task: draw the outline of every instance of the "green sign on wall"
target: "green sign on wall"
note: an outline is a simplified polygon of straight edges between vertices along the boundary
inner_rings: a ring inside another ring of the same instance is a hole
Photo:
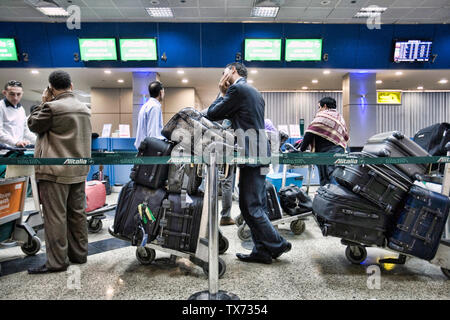
[[[81,60],[85,61],[102,60],[117,60],[116,42],[114,38],[104,38],[100,39],[79,39],[79,43],[81,58]]]
[[[0,61],[18,61],[17,50],[16,51],[15,40],[12,38],[0,38]]]
[[[322,39],[286,39],[285,60],[288,61],[321,61],[322,49]]]
[[[245,39],[245,61],[281,61],[281,39]]]
[[[120,39],[120,44],[121,60],[123,61],[138,60],[136,61],[147,60],[157,60],[156,39]]]

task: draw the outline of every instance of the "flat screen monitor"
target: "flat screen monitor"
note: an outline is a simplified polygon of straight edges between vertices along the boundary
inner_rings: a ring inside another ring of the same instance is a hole
[[[15,39],[13,38],[0,38],[0,61],[18,61],[17,48],[16,50]]]
[[[245,39],[244,51],[245,53],[245,61],[281,61],[281,39]]]
[[[286,39],[285,56],[285,61],[321,61],[322,53],[322,39]]]
[[[431,55],[431,51],[432,41],[426,40],[425,41],[421,40],[409,40],[405,41],[395,41],[394,56],[394,62],[424,62],[429,61]]]
[[[157,60],[156,39],[152,38],[145,39],[120,39],[120,53],[122,61],[132,61]]]
[[[95,38],[97,39],[89,38],[80,38],[79,41],[81,60],[86,61],[92,61],[113,60],[117,60],[116,40],[113,38]]]

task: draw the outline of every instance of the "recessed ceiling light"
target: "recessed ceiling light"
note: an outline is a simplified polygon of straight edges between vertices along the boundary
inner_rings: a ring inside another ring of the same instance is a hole
[[[50,17],[65,17],[69,16],[69,14],[64,8],[58,7],[36,7],[37,10]]]
[[[122,79],[118,79],[117,82],[120,83],[124,83],[124,80]]]
[[[382,82],[382,80],[376,80],[377,85],[378,84],[381,84]]]
[[[111,70],[104,70],[104,73],[107,74],[111,74]]]
[[[156,7],[154,8],[146,8],[146,10],[150,16],[155,17],[173,17],[173,12],[171,8],[165,7]]]
[[[417,89],[419,90],[423,90],[423,86],[418,86]]]
[[[403,72],[399,71],[398,71],[394,74],[399,75],[403,75]]]
[[[309,88],[307,86],[303,86],[302,89],[303,90],[307,90]]]
[[[248,79],[247,82],[251,84],[255,82],[254,81],[250,79]]]
[[[39,71],[37,70],[31,70],[31,73],[34,74],[39,74]]]
[[[445,84],[448,83],[448,80],[446,79],[442,79],[438,82],[441,84]]]
[[[330,74],[330,70],[325,70],[324,69],[323,74]]]
[[[317,79],[313,79],[312,82],[313,83],[318,83],[318,80]]]
[[[254,17],[271,17],[275,18],[276,17],[279,10],[279,7],[254,7],[253,6],[251,15]]]
[[[184,83],[188,83],[188,79],[182,79],[183,84]]]
[[[375,5],[374,6],[370,6],[368,7],[362,8],[356,13],[354,17],[357,18],[361,18],[376,17],[380,16],[383,12],[387,10],[387,8],[385,7],[379,7]]]
[[[180,74],[184,74],[185,73],[184,70],[178,70],[177,73]]]
[[[258,72],[258,70],[251,70],[250,72],[253,74],[257,74]]]

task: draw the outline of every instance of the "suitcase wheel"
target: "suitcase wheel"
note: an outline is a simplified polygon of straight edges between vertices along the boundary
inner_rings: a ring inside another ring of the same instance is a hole
[[[41,241],[37,236],[33,236],[29,241],[21,246],[22,251],[26,254],[26,255],[31,256],[35,255],[40,250],[41,246]]]
[[[360,192],[361,188],[359,185],[355,185],[352,190],[353,192],[358,194]]]
[[[228,250],[229,246],[229,242],[227,238],[222,235],[221,237],[219,234],[219,254],[223,254]]]
[[[366,259],[367,255],[367,251],[365,247],[361,246],[347,246],[345,253],[347,259],[353,264],[360,264]]]
[[[450,270],[445,268],[441,268],[441,270],[444,274],[446,277],[450,279]]]
[[[296,235],[301,235],[305,230],[306,226],[304,222],[304,221],[301,220],[291,221],[290,227],[291,231]]]
[[[154,249],[152,249],[145,247],[138,247],[136,250],[136,257],[139,262],[144,265],[149,265],[155,259],[156,253]]]
[[[226,264],[224,260],[219,257],[218,260],[218,264],[219,268],[218,273],[218,277],[219,279],[222,278],[226,271]],[[203,271],[205,274],[205,275],[209,277],[209,263],[207,262],[206,261],[203,265]]]
[[[395,132],[394,131],[392,135],[394,135],[392,136],[399,140],[403,139],[404,138],[404,134],[400,133],[402,132],[396,131]]]

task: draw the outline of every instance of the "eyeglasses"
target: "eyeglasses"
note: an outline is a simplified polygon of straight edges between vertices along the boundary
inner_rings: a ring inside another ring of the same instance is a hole
[[[22,87],[22,83],[19,81],[13,80],[11,80],[7,82],[7,86],[15,86]]]

